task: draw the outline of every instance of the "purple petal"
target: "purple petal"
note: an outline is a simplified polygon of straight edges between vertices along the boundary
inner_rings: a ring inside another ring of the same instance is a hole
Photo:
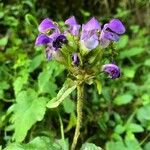
[[[109,28],[114,32],[118,34],[123,34],[125,32],[125,28],[121,21],[118,19],[113,19],[109,22],[108,27]]]
[[[38,35],[38,37],[36,39],[35,45],[44,45],[49,43],[53,40],[52,39],[45,35],[43,34],[42,34]]]
[[[102,66],[102,71],[103,71],[109,74],[109,77],[112,79],[119,78],[120,76],[120,70],[118,66],[114,64],[106,64]]]
[[[100,30],[101,28],[100,24],[97,19],[95,19],[94,17],[90,19],[87,23],[82,26],[82,32],[84,30],[88,31],[93,30]]]
[[[44,33],[45,33],[49,30],[57,28],[57,27],[51,19],[47,18],[43,20],[40,24],[38,28],[39,32]]]
[[[104,34],[104,38],[114,41],[118,41],[119,40],[119,36],[115,33],[107,31],[105,31]]]
[[[77,24],[76,20],[74,16],[73,16],[69,18],[65,21],[66,26],[67,25],[72,25],[70,26],[76,25],[77,25]]]
[[[77,36],[79,34],[79,30],[81,26],[77,23],[75,17],[73,16],[71,17],[65,21],[65,25],[66,24],[70,26],[68,30],[72,35]]]
[[[98,45],[99,44],[98,37],[95,33],[94,35],[93,35],[89,38],[87,38],[83,40],[81,40],[81,41],[87,49],[91,50],[96,48]]]

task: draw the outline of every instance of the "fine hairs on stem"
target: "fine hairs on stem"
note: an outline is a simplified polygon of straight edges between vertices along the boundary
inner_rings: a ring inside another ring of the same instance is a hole
[[[72,145],[71,146],[71,150],[75,150],[77,143],[80,133],[80,129],[82,121],[82,115],[83,101],[84,90],[84,86],[83,83],[81,83],[77,85],[77,122],[75,132],[73,139]]]

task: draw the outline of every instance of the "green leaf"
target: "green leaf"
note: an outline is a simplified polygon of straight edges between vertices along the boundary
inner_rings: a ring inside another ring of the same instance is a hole
[[[4,36],[6,37],[0,38],[0,46],[6,46],[8,42],[8,36]]]
[[[145,144],[144,149],[145,150],[150,150],[150,142],[149,142]]]
[[[98,94],[101,94],[102,92],[102,82],[101,84],[100,80],[95,80],[96,86],[97,86]]]
[[[14,89],[15,93],[16,96],[21,90],[24,84],[27,83],[28,77],[29,76],[23,75],[25,76],[20,76],[16,78],[13,84]]]
[[[138,109],[137,114],[137,119],[142,122],[145,123],[143,122],[149,121],[150,123],[150,104],[149,104],[147,105],[146,105]]]
[[[127,150],[123,142],[121,141],[113,142],[112,140],[111,142],[107,142],[106,146],[106,150],[121,150],[119,149],[123,150]]]
[[[133,98],[133,96],[131,94],[127,93],[125,93],[127,94],[119,95],[114,99],[114,103],[117,105],[122,105],[130,103]]]
[[[13,136],[14,139],[18,142],[20,142],[24,140],[26,135],[28,131],[32,126],[34,124],[38,121],[40,121],[43,119],[46,109],[46,103],[47,99],[43,97],[37,97],[37,93],[33,90],[31,89],[26,90],[28,91],[23,91],[18,94],[16,99],[16,103],[14,109],[14,122],[15,132]]]
[[[38,24],[36,18],[30,14],[26,14],[25,17],[25,21],[30,25],[35,25],[37,28]]]
[[[63,101],[63,106],[66,113],[70,113],[74,112],[75,108],[75,105],[73,101],[69,99],[65,99],[67,100]]]
[[[60,91],[58,92],[57,96],[48,102],[47,105],[48,108],[54,108],[58,106],[59,106],[60,103],[66,98],[76,89],[76,85],[75,82],[74,82],[70,79],[68,79],[64,84]]]
[[[123,73],[125,77],[129,78],[133,78],[135,74],[136,70],[136,68],[132,67],[126,67],[123,69]]]
[[[125,127],[120,124],[116,126],[115,131],[116,133],[121,134],[125,131]]]
[[[121,52],[120,53],[120,58],[122,59],[128,57],[132,57],[140,54],[146,50],[142,47],[134,47],[129,49],[128,49]]]
[[[70,115],[69,122],[65,130],[65,132],[67,132],[73,128],[75,125],[76,127],[76,123],[77,119],[76,116],[74,112],[73,111]]]
[[[68,144],[67,140],[56,140],[54,143],[50,138],[46,137],[42,136],[44,137],[37,137],[27,144],[12,143],[7,146],[4,150],[69,150],[68,145]]]
[[[103,149],[99,147],[92,143],[86,143],[84,144],[83,144],[80,150],[101,150]]]
[[[132,132],[135,133],[143,132],[144,130],[142,126],[135,123],[130,123],[127,127],[128,128],[125,130],[130,131]]]
[[[54,96],[56,96],[56,91],[57,87],[55,83],[52,83],[54,82],[50,80],[51,76],[51,72],[48,70],[44,70],[46,71],[41,72],[38,77],[38,84],[39,92],[38,90],[39,95],[41,93],[51,93],[49,94],[53,97]]]
[[[5,90],[9,88],[10,87],[8,83],[5,81],[1,81],[0,84],[0,90]]]
[[[41,63],[43,59],[43,55],[41,54],[36,56],[31,60],[29,67],[29,72],[33,72],[38,66],[39,68],[39,66]]]
[[[115,42],[114,45],[115,43],[115,48],[118,49],[123,49],[127,44],[129,40],[128,36],[126,35],[125,35],[121,37],[119,41],[120,42]]]
[[[144,65],[150,67],[150,59],[146,59],[144,62]]]

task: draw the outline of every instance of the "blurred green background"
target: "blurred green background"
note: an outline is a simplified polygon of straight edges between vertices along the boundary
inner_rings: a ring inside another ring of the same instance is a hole
[[[57,143],[53,144],[57,139],[61,139],[60,126],[63,123],[65,135],[65,145],[62,141],[58,144],[63,145],[63,149],[67,150],[67,146],[72,142],[75,127],[76,115],[75,107],[76,105],[76,93],[74,92],[71,96],[67,98],[59,108],[51,110],[43,110],[44,103],[39,103],[37,99],[43,97],[45,102],[55,96],[63,84],[67,74],[63,67],[54,61],[48,62],[45,60],[43,47],[35,47],[34,45],[38,32],[37,27],[41,20],[48,17],[62,25],[64,20],[72,15],[76,16],[78,22],[82,24],[87,21],[90,17],[94,16],[103,24],[113,18],[119,18],[125,24],[126,30],[126,34],[122,36],[119,42],[115,45],[117,52],[116,61],[121,68],[121,77],[116,80],[108,80],[106,77],[102,82],[102,95],[97,94],[96,85],[86,87],[83,115],[83,122],[81,130],[81,134],[77,149],[79,149],[84,142],[89,142],[108,150],[150,150],[150,0],[57,0],[2,0],[0,3],[0,145],[7,150],[30,150],[35,150],[40,148],[44,150],[57,150]],[[41,136],[50,139],[46,144],[42,141]],[[23,140],[23,145],[14,141],[20,141]],[[49,145],[54,145],[54,149],[50,149]],[[41,113],[44,112],[45,116]]]

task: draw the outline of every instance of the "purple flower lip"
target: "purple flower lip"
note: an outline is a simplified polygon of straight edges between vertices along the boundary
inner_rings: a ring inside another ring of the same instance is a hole
[[[41,35],[38,35],[37,39],[36,37],[35,45],[38,45],[36,46],[41,45],[45,45],[51,42],[52,40],[52,39],[48,37],[48,36],[44,34],[39,34]]]
[[[106,64],[102,66],[102,71],[108,73],[109,75],[110,80],[111,79],[115,79],[120,77],[120,70],[118,66],[114,64]]]
[[[63,44],[67,44],[68,42],[65,36],[61,34],[62,35],[60,35],[55,39],[57,40],[54,40],[52,44],[55,49],[56,50],[62,47]]]
[[[95,49],[98,45],[99,44],[98,37],[98,31],[101,30],[101,27],[99,22],[93,17],[93,18],[89,20],[86,24],[82,25],[81,39],[81,43],[88,49],[90,50]]]

